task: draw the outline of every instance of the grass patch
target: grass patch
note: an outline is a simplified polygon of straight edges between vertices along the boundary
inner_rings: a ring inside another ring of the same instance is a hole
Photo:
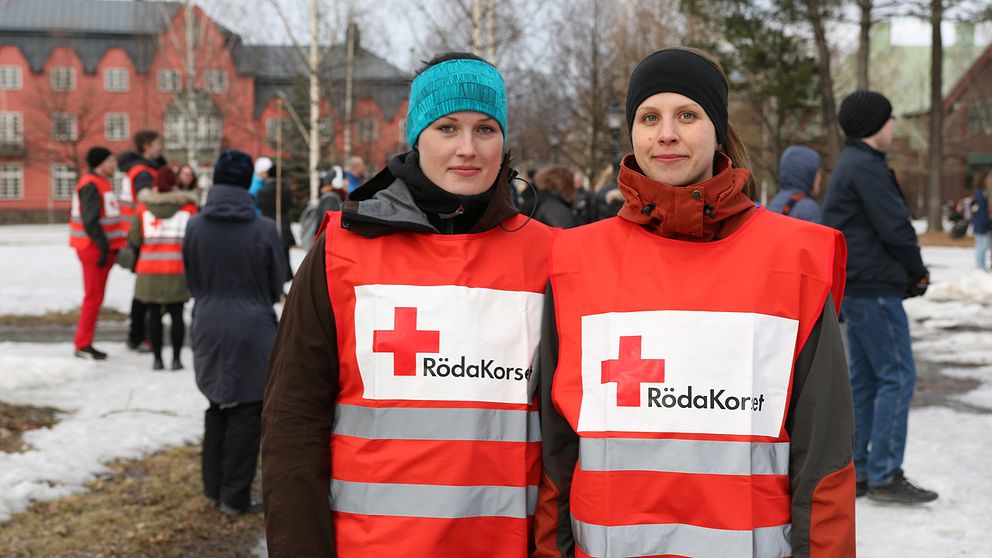
[[[250,557],[264,529],[262,515],[230,517],[223,516],[202,496],[200,470],[200,447],[192,445],[162,451],[140,460],[120,461],[110,464],[111,475],[86,485],[90,492],[49,502],[39,503],[0,526],[0,546],[3,556],[11,558],[46,557],[82,558],[101,557],[171,558],[176,557],[225,558]]]
[[[0,326],[25,327],[23,328],[48,326],[75,326],[79,318],[79,308],[68,311],[51,312],[41,315],[0,315]],[[112,308],[102,307],[99,314],[99,321],[119,321],[129,319],[129,315]]]
[[[934,247],[950,247],[973,248],[975,244],[974,237],[966,236],[956,239],[951,237],[947,232],[929,232],[918,235],[920,245]]]
[[[0,452],[12,453],[21,450],[23,433],[30,430],[52,426],[57,422],[56,415],[60,411],[54,408],[13,405],[0,401]]]

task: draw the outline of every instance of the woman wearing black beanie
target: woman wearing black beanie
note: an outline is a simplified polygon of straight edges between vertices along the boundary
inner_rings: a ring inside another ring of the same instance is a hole
[[[830,229],[769,212],[754,205],[747,151],[728,121],[728,84],[722,69],[707,53],[675,47],[650,54],[633,70],[626,105],[633,152],[624,158],[617,180],[626,202],[617,217],[560,233],[551,253],[551,277],[540,359],[544,478],[536,518],[537,556],[644,556],[653,555],[763,557],[854,556],[854,474],[851,458],[853,430],[850,389],[836,312],[843,293],[846,250],[842,235]]]

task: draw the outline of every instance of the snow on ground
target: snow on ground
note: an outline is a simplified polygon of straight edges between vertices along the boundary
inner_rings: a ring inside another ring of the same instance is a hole
[[[0,521],[6,521],[10,515],[25,510],[33,501],[54,499],[82,491],[84,484],[107,470],[104,464],[119,458],[137,458],[165,447],[197,442],[203,431],[203,413],[208,403],[196,388],[191,368],[176,372],[151,372],[152,356],[125,351],[122,344],[106,345],[110,357],[104,362],[86,361],[74,358],[72,345],[67,343],[0,343],[0,397],[8,403],[51,406],[67,411],[54,426],[25,433],[24,442],[29,449],[21,453],[0,453]],[[187,349],[182,357],[189,367],[193,358]]]
[[[104,364],[74,360],[69,344],[0,343],[0,399],[13,403],[55,406],[69,411],[55,427],[28,432],[24,440],[32,448],[22,454],[0,454],[0,522],[34,501],[57,498],[84,489],[82,484],[105,471],[104,464],[113,459],[137,457],[170,446],[199,440],[206,401],[195,387],[191,371],[176,373],[151,373],[149,356],[129,353],[111,344],[105,347],[112,355]],[[870,558],[911,558],[987,555],[992,545],[992,487],[987,470],[992,457],[992,415],[940,407],[925,407],[912,410],[905,466],[908,476],[939,492],[941,498],[928,506],[908,508],[877,505],[863,498],[857,502],[858,556]],[[906,300],[917,358],[947,377],[978,382],[978,388],[950,397],[980,409],[992,409],[992,275],[974,272],[971,248],[924,248],[924,258],[932,273],[932,287],[925,297]],[[79,264],[66,242],[66,226],[0,226],[0,272],[6,280],[0,287],[0,314],[35,314],[77,307],[82,296]],[[129,309],[133,276],[117,267],[111,275],[106,304],[124,312]],[[303,250],[293,249],[294,269],[302,258]],[[255,552],[264,557],[264,541]]]
[[[47,312],[72,310],[80,305],[83,295],[81,266],[74,250],[68,246],[68,224],[52,225],[14,225],[0,226],[0,276],[6,279],[0,285],[0,315],[40,315]],[[134,282],[134,274],[116,265],[109,276],[104,306],[126,313],[130,311]],[[299,248],[293,248],[290,255],[293,268],[297,268],[305,253]]]

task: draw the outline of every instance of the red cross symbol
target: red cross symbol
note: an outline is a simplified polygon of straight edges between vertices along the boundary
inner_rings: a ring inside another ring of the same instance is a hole
[[[394,376],[416,376],[416,353],[439,353],[439,342],[440,332],[435,330],[423,331],[417,329],[417,308],[403,307],[396,307],[394,317],[394,330],[374,330],[373,335],[373,352],[393,352],[394,370]]]
[[[617,406],[640,407],[640,384],[646,382],[660,383],[665,381],[665,359],[641,359],[642,336],[619,336],[619,358],[602,361],[602,383],[617,382]]]

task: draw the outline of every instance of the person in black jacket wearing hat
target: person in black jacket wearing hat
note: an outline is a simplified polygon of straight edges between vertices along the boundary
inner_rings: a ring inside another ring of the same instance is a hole
[[[239,151],[229,150],[222,153],[215,166],[213,183],[201,213],[190,221],[184,238],[183,257],[188,287],[195,299],[191,336],[197,385],[210,402],[205,417],[202,471],[205,497],[219,504],[220,512],[231,515],[261,512],[261,504],[251,503],[250,490],[255,474],[260,443],[262,400],[268,358],[275,337],[277,321],[273,306],[282,293],[284,268],[282,244],[273,222],[256,214],[249,189],[253,171],[251,157]]]
[[[906,444],[908,415],[916,380],[908,320],[902,305],[903,298],[923,295],[929,283],[929,273],[922,260],[916,234],[901,190],[885,159],[896,123],[889,100],[877,92],[856,91],[842,101],[838,116],[839,122],[847,137],[845,147],[831,177],[823,214],[823,224],[841,230],[848,244],[847,287],[842,307],[847,326],[849,362],[855,413],[855,437],[854,456],[859,496],[866,494],[873,500],[905,504],[925,503],[937,498],[937,493],[922,488],[907,480],[901,468]]]

